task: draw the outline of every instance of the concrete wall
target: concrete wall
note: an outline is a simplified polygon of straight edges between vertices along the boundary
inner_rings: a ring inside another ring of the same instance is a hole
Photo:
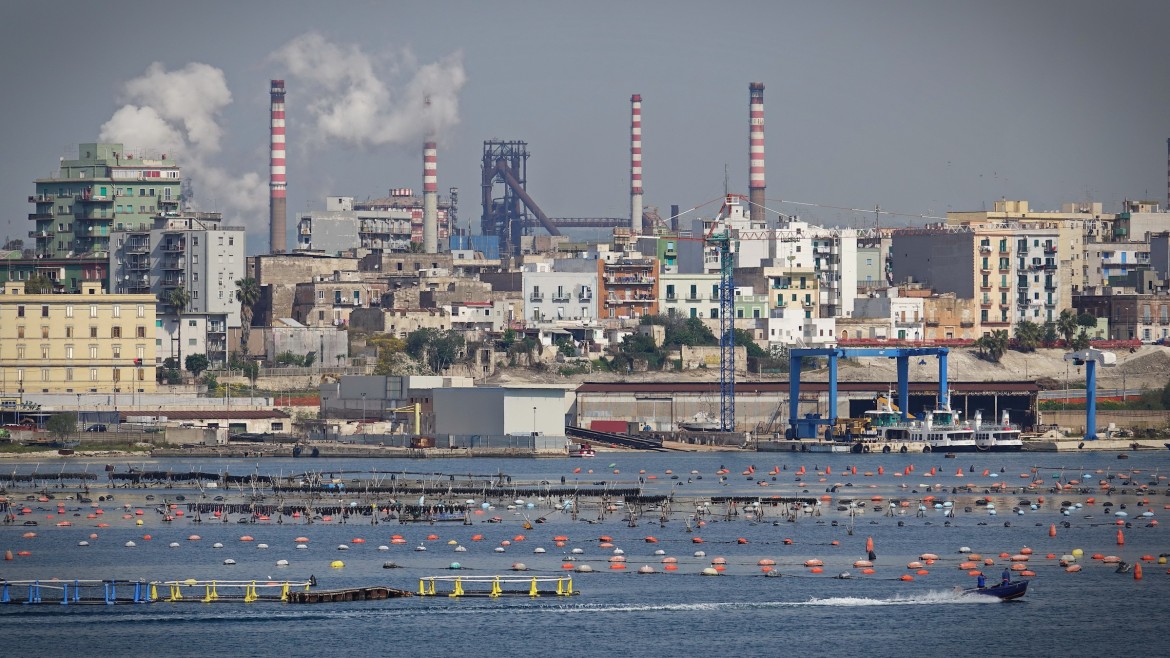
[[[975,294],[975,275],[974,247],[975,233],[921,232],[901,231],[894,234],[892,261],[894,281],[900,283],[908,279],[927,284],[937,292],[952,292],[962,298],[973,298]]]

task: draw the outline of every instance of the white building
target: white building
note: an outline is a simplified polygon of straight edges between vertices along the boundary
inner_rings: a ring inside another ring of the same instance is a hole
[[[525,320],[530,323],[561,321],[590,321],[597,317],[596,291],[598,283],[597,264],[595,260],[585,259],[565,259],[554,261],[551,267],[543,262],[526,265],[522,275],[522,279]]]

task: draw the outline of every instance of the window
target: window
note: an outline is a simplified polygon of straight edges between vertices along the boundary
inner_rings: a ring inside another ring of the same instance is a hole
[[[74,346],[70,344],[65,346],[66,358],[72,360],[74,357]]]
[[[137,306],[137,317],[142,319],[145,315],[145,307],[142,303]]]
[[[197,344],[197,339],[195,338],[190,338],[189,341],[189,345],[192,346],[196,346]]]
[[[73,327],[71,326],[67,326],[65,330],[65,337],[68,338],[73,338]]]
[[[74,317],[74,307],[71,305],[67,305],[65,309],[65,317],[70,318]]]
[[[98,307],[95,305],[90,305],[89,312],[89,317],[94,318],[98,317]]]
[[[197,325],[197,321],[195,320],[189,320],[189,327],[196,327]]]
[[[144,357],[145,349],[145,345],[136,345],[136,357],[141,361]]]
[[[89,345],[89,359],[98,359],[98,345]]]
[[[90,368],[90,381],[95,382],[98,380],[98,368]]]
[[[49,306],[47,305],[42,305],[41,310],[41,317],[49,317]]]
[[[144,381],[145,377],[145,373],[144,372],[140,367],[137,371],[137,379],[140,381]]]
[[[49,349],[50,351],[49,345],[41,345],[41,358],[45,360],[49,359]]]
[[[17,307],[17,317],[25,317],[25,308],[22,304]]]
[[[66,381],[73,381],[73,368],[66,368],[64,372],[65,377],[64,377]]]
[[[120,310],[120,305],[114,305],[112,308],[112,316],[118,319],[121,315]]]
[[[113,326],[111,329],[111,338],[121,338],[121,326]]]
[[[25,336],[25,327],[23,326],[18,326],[17,329],[17,337],[20,338],[24,338]]]
[[[42,368],[40,372],[41,376],[41,381],[50,381],[50,370],[46,368]]]
[[[49,338],[49,328],[48,326],[44,326],[42,327],[41,328],[42,338],[45,339]]]
[[[95,326],[91,326],[89,327],[90,331],[90,337],[93,338],[97,338],[98,336],[98,328]]]
[[[116,344],[112,346],[113,358],[116,359],[121,359],[121,346]]]
[[[135,338],[145,338],[145,334],[146,328],[143,326],[137,326],[136,329],[136,333]]]

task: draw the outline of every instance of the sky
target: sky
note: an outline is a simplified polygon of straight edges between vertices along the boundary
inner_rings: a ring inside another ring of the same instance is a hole
[[[8,0],[0,10],[0,93],[4,154],[0,162],[0,236],[27,237],[35,179],[55,175],[60,158],[75,158],[79,142],[120,141],[141,152],[168,152],[192,179],[197,209],[223,212],[229,223],[248,227],[248,253],[267,251],[269,79],[287,80],[289,236],[297,213],[324,206],[324,196],[381,197],[397,186],[421,190],[421,144],[429,134],[439,141],[439,189],[460,188],[459,221],[478,227],[481,144],[488,138],[528,142],[528,191],[551,217],[628,216],[630,95],[643,96],[644,202],[667,216],[669,206],[699,207],[729,191],[747,194],[749,82],[764,82],[768,207],[824,225],[872,225],[873,214],[847,210],[879,206],[896,214],[881,223],[922,224],[951,210],[989,209],[997,198],[1027,199],[1035,209],[1058,209],[1062,202],[1098,201],[1115,212],[1125,199],[1167,200],[1166,140],[1170,137],[1170,3],[1159,1],[1032,0],[924,1],[559,1],[316,2],[307,0],[48,3],[37,0]]]

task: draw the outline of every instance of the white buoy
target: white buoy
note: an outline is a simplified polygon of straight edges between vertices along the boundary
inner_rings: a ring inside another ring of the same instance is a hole
[[[574,571],[578,573],[589,573],[594,571],[588,564],[582,564],[575,567]]]
[[[464,546],[460,545],[457,545],[454,550],[456,552],[466,552],[467,550]]]
[[[615,555],[623,555],[625,551],[619,548],[615,548],[613,551],[614,556]]]
[[[644,565],[637,570],[637,573],[642,574],[651,574],[655,573],[655,569],[649,565]]]
[[[78,546],[84,547],[89,546],[89,542],[83,540],[78,543]]]
[[[585,551],[581,548],[572,548],[571,553],[576,555],[583,554]]]
[[[233,559],[229,558],[224,560],[223,564],[226,565],[235,565],[236,563],[237,562]]]
[[[345,544],[341,544],[337,546],[337,550],[341,551],[345,551],[349,550],[349,546]]]
[[[385,545],[379,545],[377,549],[379,551],[387,551],[389,550],[389,546]]]
[[[666,554],[665,550],[661,549],[659,549],[654,551],[654,555],[657,556],[661,556],[666,555]]]
[[[504,553],[505,551],[506,550],[502,547],[496,547],[494,550],[494,552],[499,553]]]
[[[420,552],[428,550],[425,546],[420,544],[421,545],[417,546],[414,550]]]
[[[700,550],[693,553],[694,557],[705,557],[706,555],[705,551]]]
[[[701,571],[701,575],[706,576],[718,576],[719,572],[715,568],[711,567],[706,567]]]
[[[298,544],[294,547],[298,550],[307,550],[309,545],[301,543],[303,544]]]
[[[520,562],[512,563],[511,570],[516,571],[526,571],[527,567],[524,563]]]
[[[539,547],[538,547],[534,549],[534,553],[538,554],[542,554],[546,552],[545,548]]]
[[[123,545],[126,547],[135,547],[136,543],[132,541],[128,541]]]
[[[169,545],[170,548],[179,548],[180,546],[181,545],[177,542],[171,542]]]
[[[261,544],[257,544],[257,549],[260,550],[268,549],[269,545],[265,543],[259,543]]]
[[[286,567],[289,565],[289,561],[286,559],[281,559],[276,562],[276,566],[279,567]]]
[[[216,549],[220,549],[223,548],[223,544],[219,542],[217,542],[213,544],[212,548]]]

